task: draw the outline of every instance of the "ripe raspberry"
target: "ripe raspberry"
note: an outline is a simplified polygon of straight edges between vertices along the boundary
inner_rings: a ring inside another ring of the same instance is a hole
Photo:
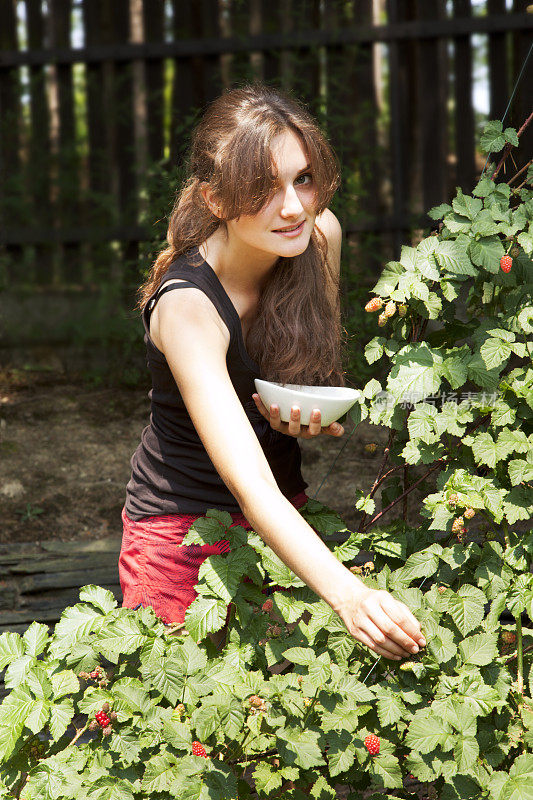
[[[504,631],[501,636],[502,640],[505,644],[513,644],[516,640],[516,634],[510,631]]]
[[[473,518],[475,515],[475,511],[473,508],[469,507],[464,511],[463,516],[469,519]]]
[[[109,718],[105,712],[102,711],[95,714],[95,717],[100,726],[103,728],[107,727],[110,723],[110,722]]]
[[[383,305],[383,300],[379,297],[373,297],[365,306],[365,312],[373,312],[380,309]]]
[[[446,587],[444,586],[439,586],[437,590],[438,590],[439,594],[444,594],[446,591]]]
[[[384,313],[386,317],[392,317],[396,311],[396,305],[394,301],[390,300],[386,305],[384,311]]]
[[[196,756],[205,757],[203,758],[208,758],[206,751],[203,745],[197,741],[192,742],[192,754]]]
[[[381,313],[378,318],[378,326],[382,327],[386,324],[387,320],[387,316],[383,313]]]
[[[452,532],[456,533],[461,532],[463,532],[464,520],[462,516],[455,518],[452,524]]]
[[[267,613],[271,611],[273,607],[273,602],[271,599],[267,599],[263,604],[262,606],[262,610]]]
[[[501,257],[500,262],[500,266],[502,270],[506,273],[509,273],[512,267],[513,260],[510,255],[505,255]]]
[[[365,738],[364,743],[370,755],[373,756],[378,754],[380,749],[380,738],[373,734],[370,734]]]

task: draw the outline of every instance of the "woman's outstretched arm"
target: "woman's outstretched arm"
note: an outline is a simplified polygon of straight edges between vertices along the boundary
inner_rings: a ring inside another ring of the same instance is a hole
[[[425,644],[418,622],[406,606],[386,592],[370,589],[337,560],[315,532],[279,490],[269,465],[231,382],[226,366],[229,332],[210,300],[199,289],[187,288],[163,295],[158,304],[158,338],[194,425],[213,464],[239,504],[243,513],[254,529],[272,549],[301,579],[339,614],[351,635],[377,653],[388,658],[406,657]]]

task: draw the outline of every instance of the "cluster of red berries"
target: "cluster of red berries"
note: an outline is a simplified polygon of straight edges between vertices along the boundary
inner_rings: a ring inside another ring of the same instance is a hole
[[[273,602],[271,599],[267,599],[263,604],[262,606],[262,610],[263,612],[268,613],[272,611],[273,607]]]
[[[368,751],[371,756],[377,755],[380,750],[380,738],[373,734],[369,734],[364,740],[364,744]]]
[[[196,756],[205,757],[203,758],[208,758],[207,752],[202,744],[198,741],[194,741],[192,744],[192,754]]]
[[[97,680],[100,686],[104,687],[108,685],[109,681],[106,674],[102,668],[98,666],[93,670],[89,673],[82,671],[77,676],[85,680]]]
[[[95,714],[95,718],[88,726],[89,730],[94,731],[99,727],[102,728],[103,736],[109,736],[112,731],[112,722],[116,720],[118,715],[114,712],[110,710],[110,705],[106,701],[103,705],[101,710]]]

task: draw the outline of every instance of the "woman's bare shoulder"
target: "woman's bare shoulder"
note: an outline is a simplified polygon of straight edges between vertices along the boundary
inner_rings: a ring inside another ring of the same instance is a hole
[[[342,228],[335,214],[327,207],[322,213],[316,217],[315,223],[320,230],[325,236],[327,241],[328,257],[328,261],[335,275],[339,276],[340,270],[341,249],[342,239]]]

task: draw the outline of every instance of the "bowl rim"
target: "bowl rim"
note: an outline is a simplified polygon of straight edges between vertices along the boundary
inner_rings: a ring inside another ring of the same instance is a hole
[[[269,381],[257,378],[253,381],[273,386],[277,389],[296,395],[300,395],[307,398],[317,398],[329,401],[346,401],[350,399],[357,400],[364,395],[361,390],[343,386],[333,387],[305,386],[300,389],[289,388],[289,386],[295,386],[298,384],[282,385],[277,382]],[[351,396],[337,397],[337,398],[330,394],[324,394],[322,395],[318,392],[311,393],[305,392],[305,388],[324,389],[332,388],[341,389],[353,394]]]

